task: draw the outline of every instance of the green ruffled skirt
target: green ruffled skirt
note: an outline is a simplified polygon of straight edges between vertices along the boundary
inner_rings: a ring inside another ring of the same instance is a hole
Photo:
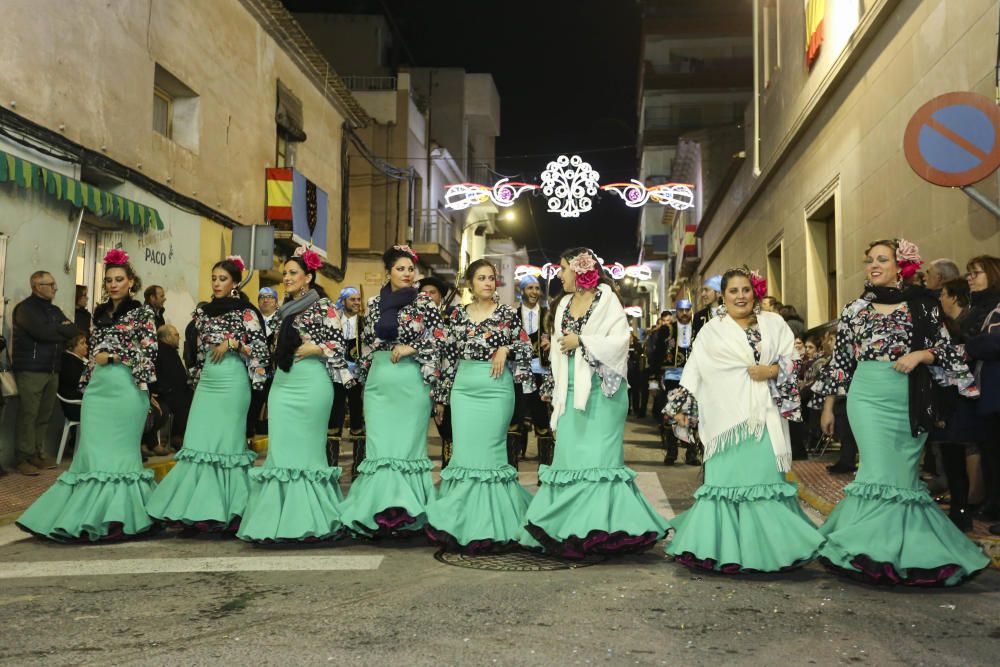
[[[245,435],[246,417],[251,395],[246,367],[238,355],[228,354],[218,363],[206,362],[193,399],[182,448],[175,456],[176,464],[158,485],[148,504],[148,514],[164,521],[181,524],[203,530],[235,531],[246,508],[249,496],[249,474],[257,455],[247,448]]]
[[[582,558],[592,553],[616,554],[646,550],[662,538],[669,527],[668,522],[656,512],[634,483],[636,473],[624,464],[624,429],[628,406],[627,387],[625,382],[610,399],[602,393],[600,376],[593,374],[586,410],[574,409],[574,363],[569,364],[569,381],[566,408],[557,425],[555,454],[552,465],[538,467],[540,487],[529,506],[525,518],[526,526],[519,539],[523,546],[542,550],[566,558]]]
[[[451,463],[442,471],[438,499],[427,506],[427,533],[433,541],[449,550],[477,553],[500,551],[517,546],[517,539],[523,528],[524,516],[532,496],[519,484],[517,470],[507,462],[506,436],[515,401],[513,378],[507,369],[499,379],[491,377],[492,362],[461,360],[451,394],[454,447]]]
[[[96,367],[84,394],[81,409],[80,441],[69,469],[19,517],[17,525],[28,532],[57,541],[91,541],[123,539],[149,531],[155,524],[145,508],[155,485],[152,471],[143,467],[140,450],[140,442],[149,407],[148,394],[136,386],[129,368],[121,363]]]
[[[796,486],[786,481],[784,474],[778,470],[770,439],[766,431],[759,440],[749,436],[704,461],[705,481],[695,493],[695,504],[671,522],[675,532],[665,551],[679,562],[690,567],[729,573],[750,572],[777,572],[803,565],[815,558],[823,540],[822,535],[805,515],[798,502]]]
[[[343,499],[339,484],[341,468],[329,466],[326,457],[327,423],[333,399],[333,386],[323,361],[314,356],[293,363],[290,372],[277,369],[268,399],[269,427],[268,455],[263,466],[250,470],[250,497],[237,534],[240,539],[257,542],[315,541],[336,537],[341,530],[339,506]]]
[[[821,529],[828,541],[820,552],[824,564],[837,571],[870,583],[924,586],[952,586],[988,566],[990,560],[948,518],[930,497],[925,484],[919,478],[918,465],[927,435],[912,438],[908,412],[908,377],[893,369],[890,362],[863,361],[859,363],[853,377],[847,400],[848,416],[859,447],[860,466],[855,480],[845,488],[845,497],[832,512]]]
[[[366,459],[358,466],[359,476],[352,484],[347,497],[341,508],[341,519],[347,529],[356,535],[367,537],[394,535],[422,531],[426,523],[426,506],[435,497],[431,473],[433,466],[427,454],[427,434],[431,412],[431,401],[428,388],[423,381],[419,365],[410,357],[403,358],[393,365],[390,352],[375,352],[364,393],[364,412],[366,427]]]

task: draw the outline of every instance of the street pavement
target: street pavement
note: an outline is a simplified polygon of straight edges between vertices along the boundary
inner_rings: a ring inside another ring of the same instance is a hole
[[[219,538],[183,538],[171,531],[146,540],[99,546],[56,545],[29,538],[10,524],[0,527],[0,665],[161,664],[287,664],[716,665],[747,664],[994,665],[1000,646],[1000,572],[991,569],[959,589],[911,590],[875,588],[834,577],[817,565],[783,575],[724,576],[693,572],[668,560],[659,546],[645,554],[566,567],[566,563],[527,555],[436,560],[435,551],[420,538],[401,542],[338,542],[331,545],[265,548]],[[630,423],[626,435],[626,462],[639,472],[638,485],[667,519],[689,506],[701,469],[682,465],[665,468],[652,423]],[[522,482],[533,491],[535,464],[522,465]],[[823,516],[810,505],[803,507],[818,524]]]

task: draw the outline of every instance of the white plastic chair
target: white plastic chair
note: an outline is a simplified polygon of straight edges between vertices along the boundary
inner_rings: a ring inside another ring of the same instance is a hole
[[[79,443],[80,431],[79,427],[80,422],[64,418],[64,425],[56,461],[57,466],[61,464],[70,429],[77,426],[75,442],[78,447]],[[63,397],[57,393],[57,397],[61,404],[72,405],[81,405],[83,400],[71,400]]]

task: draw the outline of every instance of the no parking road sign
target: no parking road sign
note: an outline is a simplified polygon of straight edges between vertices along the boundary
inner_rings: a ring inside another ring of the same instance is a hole
[[[953,187],[968,186],[990,175],[1000,166],[1000,108],[989,98],[970,92],[953,92],[936,97],[919,108],[908,123],[904,136],[904,153],[912,169],[922,178],[935,185]]]

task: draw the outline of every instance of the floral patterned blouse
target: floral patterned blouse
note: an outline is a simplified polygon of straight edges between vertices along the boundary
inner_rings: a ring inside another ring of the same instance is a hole
[[[413,302],[399,309],[398,316],[398,335],[396,340],[383,340],[377,337],[375,330],[381,311],[381,297],[377,295],[371,298],[368,303],[368,311],[362,331],[362,345],[366,350],[359,367],[359,377],[361,382],[365,381],[371,366],[374,353],[380,351],[391,351],[394,346],[402,344],[412,346],[417,352],[412,356],[420,366],[423,381],[434,390],[442,376],[440,347],[446,343],[447,333],[439,310],[429,295],[420,292]]]
[[[447,319],[447,338],[441,349],[442,380],[434,392],[435,403],[448,403],[460,360],[491,361],[500,347],[508,347],[507,364],[514,376],[514,382],[520,384],[525,392],[529,393],[535,391],[535,382],[531,367],[533,352],[530,338],[521,326],[516,311],[505,303],[497,307],[491,315],[478,323],[471,320],[465,306],[454,307]]]
[[[323,360],[332,381],[349,387],[354,385],[356,381],[349,370],[345,356],[345,345],[338,313],[332,302],[324,297],[311,305],[302,312],[294,316],[293,325],[304,343],[310,343],[320,346],[323,350]],[[273,323],[274,330],[279,336],[282,323],[281,316],[276,313]]]
[[[812,389],[819,396],[846,395],[858,361],[896,361],[910,352],[913,322],[909,308],[905,302],[888,314],[879,313],[870,302],[859,299],[845,307],[838,324],[835,345],[831,360],[820,373]],[[942,385],[955,385],[961,393],[970,390],[975,393],[974,379],[959,349],[953,345],[936,307],[930,315],[938,325],[932,350],[936,362],[929,368],[936,382]]]
[[[596,359],[590,356],[582,340],[579,349],[584,354],[584,358],[593,372],[598,374],[601,379],[601,388],[604,395],[610,398],[617,392],[624,378]],[[579,336],[592,314],[603,293],[601,290],[596,290],[593,301],[584,315],[578,319],[573,317],[570,312],[570,305],[574,297],[570,296],[560,324],[562,335],[575,334]],[[544,397],[550,397],[554,394],[555,384],[554,377],[550,374],[544,378],[540,394]],[[571,359],[575,356],[576,350],[571,350],[567,356]],[[554,351],[551,353],[556,354],[561,352]]]
[[[270,364],[270,352],[266,338],[266,334],[255,312],[249,308],[230,311],[215,317],[209,315],[201,308],[197,308],[192,315],[197,333],[196,363],[189,371],[193,385],[197,385],[206,361],[211,358],[212,350],[222,343],[232,340],[249,349],[249,356],[235,351],[231,353],[239,354],[248,371],[250,381],[253,389],[262,389],[267,379],[267,370]]]
[[[99,352],[105,352],[116,356],[119,361],[130,369],[135,383],[140,390],[148,390],[148,384],[156,381],[155,364],[158,348],[154,312],[148,305],[142,305],[131,310],[108,326],[98,326],[96,322],[90,340],[91,359],[80,383],[82,389],[89,383],[95,365],[94,358]]]
[[[777,359],[778,377],[767,381],[771,395],[775,405],[784,419],[792,421],[802,421],[800,396],[798,384],[798,360],[791,357],[782,356]],[[692,427],[697,426],[697,404],[693,395],[683,387],[678,387],[670,392],[663,414],[671,418],[678,413],[687,415]],[[760,363],[761,331],[754,323],[745,329],[747,341],[753,351],[755,363]]]

